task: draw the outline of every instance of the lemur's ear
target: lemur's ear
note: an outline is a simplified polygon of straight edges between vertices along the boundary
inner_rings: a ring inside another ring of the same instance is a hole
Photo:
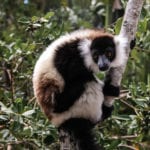
[[[131,50],[135,47],[136,43],[136,38],[134,38],[130,43],[130,48]]]

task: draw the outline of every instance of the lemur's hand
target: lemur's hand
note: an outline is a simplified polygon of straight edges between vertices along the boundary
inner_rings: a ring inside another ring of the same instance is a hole
[[[103,112],[102,116],[102,120],[104,120],[109,117],[110,117],[114,108],[113,104],[114,100],[114,98],[119,96],[120,92],[120,87],[116,87],[110,84],[110,82],[105,82],[103,89],[104,99],[103,105],[102,108],[102,112]],[[110,96],[110,100],[109,102],[109,98]]]
[[[104,96],[109,96],[118,97],[120,93],[120,87],[118,86],[114,86],[109,83],[111,82],[106,82],[104,83],[103,92]]]
[[[130,48],[131,50],[135,47],[136,43],[136,38],[134,38],[130,43]]]
[[[102,121],[106,119],[111,116],[113,109],[114,111],[114,106],[113,105],[109,107],[104,104],[102,106],[102,113],[103,111],[102,116]]]

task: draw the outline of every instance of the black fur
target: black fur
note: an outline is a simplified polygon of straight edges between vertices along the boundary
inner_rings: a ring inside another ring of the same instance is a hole
[[[79,118],[73,118],[75,119],[71,119],[67,121],[61,125],[60,129],[62,129],[68,132],[74,137],[77,142],[79,146],[79,150],[101,150],[103,149],[99,147],[94,138],[94,136],[92,130],[94,126],[95,125],[91,123],[91,121],[85,119]]]
[[[64,91],[55,95],[56,102],[54,111],[57,112],[62,112],[67,109],[74,104],[74,103],[81,95],[84,92],[85,88],[85,84],[90,81],[95,80],[94,76],[93,78],[93,73],[85,67],[84,63],[77,46],[79,41],[77,40],[71,43],[67,43],[60,47],[59,48],[56,52],[55,63],[55,65],[57,69],[64,79],[65,80],[65,84]]]
[[[130,43],[130,49],[133,49],[135,47],[136,43],[136,38],[134,38]]]
[[[104,120],[109,117],[111,116],[113,109],[114,111],[114,106],[109,106],[111,107],[105,106],[103,103],[102,109],[102,113],[103,111],[102,116],[102,120]]]
[[[104,96],[111,96],[118,97],[120,93],[120,89],[119,85],[118,87],[116,87],[112,85],[111,84],[111,75],[110,73],[112,72],[107,72],[107,74],[106,74],[104,83],[103,92]],[[104,120],[109,117],[111,116],[113,109],[114,111],[114,106],[109,106],[111,107],[105,106],[103,103],[102,110],[102,120]]]
[[[115,49],[115,43],[113,42],[113,38],[111,37],[106,36],[99,38],[95,38],[92,43],[91,46],[91,50],[98,50],[98,54],[101,55],[105,54],[105,51],[109,48],[111,48],[113,52],[113,57],[109,60],[111,61],[115,58],[116,54]]]
[[[110,73],[106,72],[108,73],[106,74],[104,83],[103,92],[104,96],[111,96],[118,97],[120,94],[120,87],[118,86],[111,85],[111,74],[110,76],[111,71]]]
[[[103,88],[103,94],[106,96],[111,96],[118,97],[120,93],[120,87],[117,87],[110,84],[105,84]]]

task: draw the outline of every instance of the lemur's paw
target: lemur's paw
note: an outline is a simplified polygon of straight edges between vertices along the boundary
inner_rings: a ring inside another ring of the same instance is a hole
[[[105,96],[111,96],[118,97],[120,93],[120,87],[118,86],[114,86],[110,84],[108,84],[106,83],[103,88],[104,97]]]

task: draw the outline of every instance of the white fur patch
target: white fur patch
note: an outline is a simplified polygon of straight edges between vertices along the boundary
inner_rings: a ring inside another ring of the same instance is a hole
[[[80,40],[85,39],[89,37],[91,37],[89,36],[95,33],[96,35],[96,31],[88,29],[83,29],[85,30],[79,30],[69,33],[71,34],[66,34],[62,36],[53,42],[50,46],[51,49],[55,49],[56,50],[58,46],[65,44],[63,43],[68,43],[77,39],[82,39]]]
[[[52,48],[54,47],[49,46],[43,53],[38,60],[35,66],[33,76],[33,87],[35,96],[37,95],[36,90],[35,91],[37,84],[37,83],[41,82],[41,78],[50,79],[54,79],[59,85],[59,89],[61,92],[64,86],[64,81],[60,74],[59,73],[56,69],[54,65],[54,61],[55,49]]]
[[[116,47],[116,56],[113,62],[111,62],[111,67],[117,67],[122,65],[127,60],[126,49],[128,45],[128,39],[120,36],[114,36],[114,40]]]
[[[104,97],[102,91],[102,86],[100,82],[96,82],[95,81],[87,83],[86,88],[83,94],[74,104],[69,110],[62,113],[54,113],[51,121],[54,125],[59,126],[61,124],[65,121],[71,118],[83,118],[91,120],[94,124],[95,123],[101,120],[102,112],[102,106],[104,99]]]
[[[110,96],[105,96],[104,99],[105,99],[104,102],[105,106],[110,107],[113,105],[116,97]]]
[[[79,46],[78,47],[80,51],[81,49],[81,56],[83,56],[84,61],[85,65],[87,68],[95,73],[97,73],[99,70],[98,65],[94,62],[92,57],[90,48],[91,44],[92,41],[88,39],[86,39],[82,40],[79,44]]]

